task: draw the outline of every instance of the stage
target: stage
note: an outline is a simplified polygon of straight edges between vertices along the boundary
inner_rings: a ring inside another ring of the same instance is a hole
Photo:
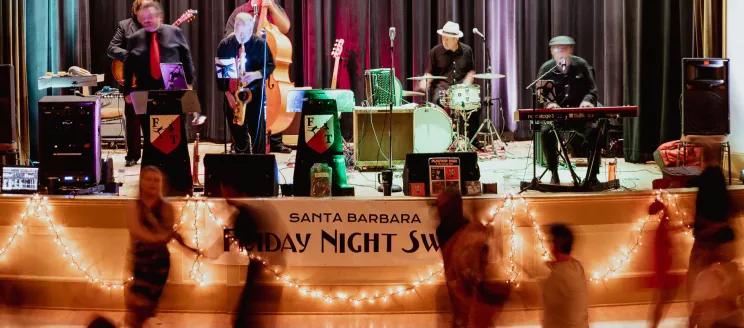
[[[482,183],[497,183],[500,195],[507,191],[517,192],[519,181],[530,181],[532,177],[532,141],[527,141],[509,142],[504,151],[491,158],[481,157],[479,164]],[[617,176],[623,188],[606,192],[645,190],[652,190],[652,181],[661,177],[661,172],[655,163],[644,164],[626,163],[622,158],[617,158]],[[136,197],[140,166],[125,168],[125,149],[105,149],[101,152],[104,158],[109,157],[113,159],[115,169],[114,176],[120,175],[117,171],[121,169],[125,170],[124,186],[120,189],[120,196]],[[369,197],[382,196],[382,192],[377,192],[377,172],[361,172],[355,169],[351,171],[347,170],[348,182],[355,187],[355,195]],[[295,156],[291,154],[275,154],[280,174],[279,184],[292,183],[294,171],[293,164]],[[202,142],[198,145],[201,159],[208,153],[221,153],[225,151],[223,144],[206,143]],[[561,166],[559,172],[563,184],[570,184],[571,176],[566,166]],[[603,158],[599,176],[600,181],[606,181],[607,177],[606,167],[607,159]],[[398,170],[394,176],[396,185],[402,185],[402,170]],[[586,167],[575,167],[578,176],[583,178],[586,172]],[[200,181],[204,182],[204,165],[200,162]],[[511,187],[504,188],[505,177],[512,181]],[[189,152],[193,163],[193,142],[189,147]],[[542,182],[550,182],[550,173],[544,176]],[[538,176],[546,169],[538,165],[537,170]],[[395,193],[392,197],[402,197],[404,193]]]

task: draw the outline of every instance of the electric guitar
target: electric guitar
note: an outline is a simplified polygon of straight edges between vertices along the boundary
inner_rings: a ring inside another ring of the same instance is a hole
[[[334,68],[333,72],[331,85],[331,89],[336,89],[339,64],[342,52],[343,52],[344,39],[336,39],[335,42],[334,47],[331,54],[333,58],[335,58]]]
[[[118,60],[114,60],[112,64],[112,73],[114,77],[119,84],[123,86],[125,81],[124,80],[124,63]],[[196,16],[198,12],[197,10],[189,9],[176,21],[172,25],[177,27],[183,23],[188,21],[189,22],[193,20]],[[133,81],[133,85],[136,85],[135,81]]]

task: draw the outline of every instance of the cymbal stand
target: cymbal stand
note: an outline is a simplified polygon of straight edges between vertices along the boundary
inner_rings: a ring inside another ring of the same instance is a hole
[[[496,148],[494,144],[493,135],[495,134],[499,142],[499,149],[504,149],[505,145],[491,119],[491,109],[493,98],[492,99],[491,79],[486,79],[486,92],[487,96],[484,101],[486,108],[486,118],[482,123],[473,137],[470,141],[471,146],[479,134],[485,136],[484,140],[487,145],[491,145],[494,149],[494,153]],[[482,40],[485,48],[487,65],[486,73],[491,75],[492,71],[490,47],[485,36],[481,34]],[[499,98],[495,98],[499,100],[499,114],[502,114],[501,99]]]

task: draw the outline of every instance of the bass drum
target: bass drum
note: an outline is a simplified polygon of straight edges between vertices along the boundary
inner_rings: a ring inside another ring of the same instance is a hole
[[[437,153],[446,151],[452,143],[453,135],[452,121],[445,111],[429,103],[429,106],[416,109],[413,116],[414,130],[414,152],[419,153]]]

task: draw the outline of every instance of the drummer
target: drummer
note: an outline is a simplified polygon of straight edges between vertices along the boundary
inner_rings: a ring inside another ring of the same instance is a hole
[[[447,91],[452,85],[461,84],[473,85],[475,72],[475,64],[474,55],[471,47],[460,42],[459,40],[464,34],[460,31],[459,24],[449,21],[436,32],[441,35],[442,43],[431,49],[429,56],[429,66],[424,75],[445,76],[447,80],[420,80],[419,87],[422,91],[430,88],[429,93],[432,98],[432,102],[441,106],[447,109],[447,104],[440,104],[440,91]]]

